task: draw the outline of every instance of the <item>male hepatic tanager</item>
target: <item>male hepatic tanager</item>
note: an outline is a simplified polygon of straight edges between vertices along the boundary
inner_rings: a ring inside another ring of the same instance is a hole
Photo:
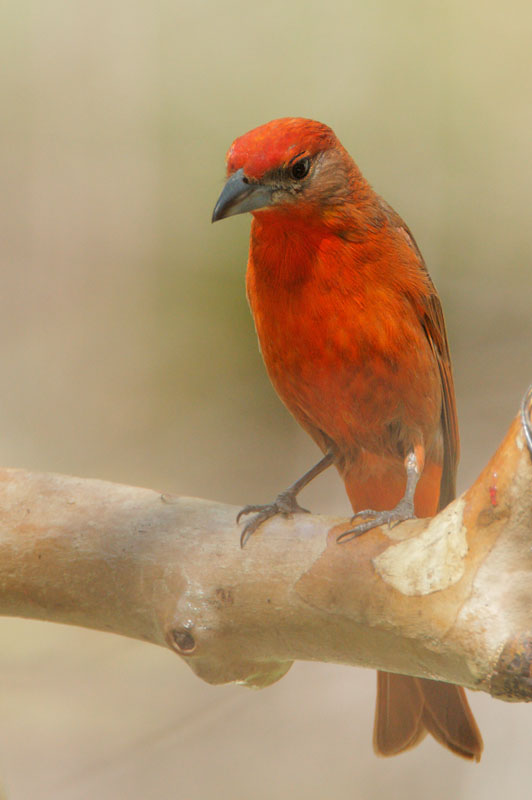
[[[213,213],[213,221],[244,212],[253,213],[247,277],[247,292],[266,368],[280,398],[325,454],[315,466],[267,506],[246,506],[238,517],[254,512],[242,531],[242,546],[268,517],[302,511],[296,499],[298,492],[314,477],[333,463],[342,477],[358,523],[340,539],[348,539],[382,525],[433,515],[453,499],[459,446],[455,400],[448,344],[440,301],[413,236],[398,214],[372,189],[329,126],[308,119],[284,118],[265,124],[236,139],[227,153],[227,181]],[[466,758],[480,760],[482,740],[462,687],[428,679],[378,672],[374,748],[379,755],[394,755],[417,745],[428,732],[451,751]]]

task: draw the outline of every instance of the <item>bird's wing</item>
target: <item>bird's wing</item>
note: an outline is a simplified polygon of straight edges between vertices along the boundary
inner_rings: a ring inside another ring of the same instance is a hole
[[[401,218],[385,201],[381,200],[382,207],[391,225],[405,237],[416,254],[429,290],[424,301],[422,324],[437,363],[440,375],[442,394],[441,427],[443,442],[443,468],[440,488],[439,509],[443,508],[454,499],[456,492],[456,475],[459,456],[459,438],[457,412],[450,354],[441,302],[428,272],[423,257],[411,232]]]

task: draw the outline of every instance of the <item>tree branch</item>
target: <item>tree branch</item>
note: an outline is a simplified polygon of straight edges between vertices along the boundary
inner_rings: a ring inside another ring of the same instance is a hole
[[[270,521],[240,550],[235,507],[94,480],[8,469],[0,471],[0,614],[62,622],[110,631],[168,647],[180,654],[198,676],[211,683],[238,681],[261,687],[279,679],[297,659],[359,665],[450,681],[509,700],[532,700],[532,458],[531,391],[501,446],[472,487],[434,519],[408,522],[390,530],[378,529],[342,545],[335,540],[350,524],[345,520],[306,515]]]

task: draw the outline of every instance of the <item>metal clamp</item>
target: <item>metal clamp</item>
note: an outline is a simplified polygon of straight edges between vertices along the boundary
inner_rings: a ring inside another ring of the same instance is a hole
[[[532,384],[526,392],[521,405],[521,418],[524,434],[530,454],[532,455],[532,422],[530,416],[532,400]]]

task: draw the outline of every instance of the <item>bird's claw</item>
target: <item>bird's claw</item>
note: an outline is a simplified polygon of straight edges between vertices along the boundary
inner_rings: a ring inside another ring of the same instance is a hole
[[[295,494],[288,492],[281,492],[274,502],[266,505],[246,505],[238,514],[236,519],[237,525],[243,516],[252,513],[256,514],[247,522],[241,534],[240,541],[242,549],[250,537],[265,521],[279,514],[286,516],[296,513],[310,513],[308,509],[302,508],[297,501]]]
[[[387,511],[377,511],[370,509],[366,509],[358,512],[351,517],[351,522],[360,517],[371,517],[367,521],[359,524],[353,528],[337,536],[337,543],[344,543],[353,539],[377,527],[381,527],[386,525],[390,528],[395,526],[404,521],[415,518],[413,503],[408,501],[403,498],[394,509]]]

